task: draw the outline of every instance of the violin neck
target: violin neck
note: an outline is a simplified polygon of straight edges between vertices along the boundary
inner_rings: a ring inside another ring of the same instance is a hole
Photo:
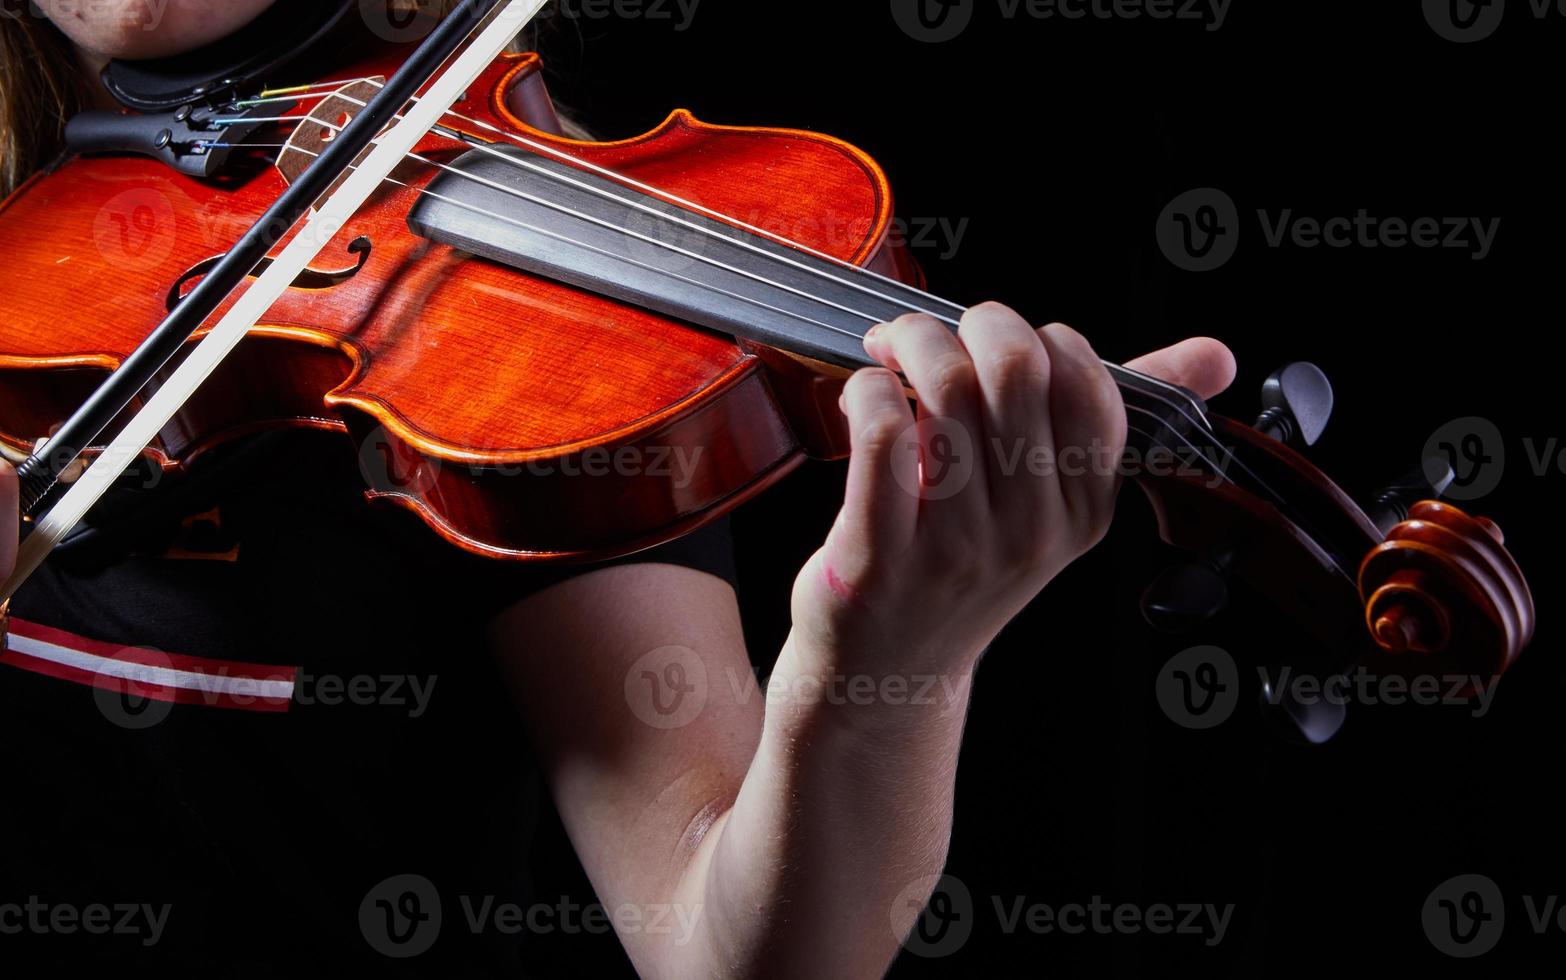
[[[863,348],[863,336],[872,327],[914,311],[931,315],[955,329],[966,307],[875,272],[747,230],[629,188],[597,174],[508,145],[484,144],[464,155],[436,177],[409,215],[409,226],[420,235],[518,269],[799,356],[850,369],[874,364]],[[1128,405],[1205,424],[1205,407],[1194,393],[1114,364],[1107,364]]]

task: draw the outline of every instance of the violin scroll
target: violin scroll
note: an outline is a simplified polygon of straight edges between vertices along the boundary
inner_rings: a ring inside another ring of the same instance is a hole
[[[1359,583],[1367,626],[1388,670],[1415,669],[1423,673],[1497,677],[1513,662],[1534,633],[1535,613],[1530,591],[1497,526],[1486,518],[1472,517],[1452,505],[1424,500],[1410,509],[1409,518],[1392,528],[1385,541],[1370,551],[1360,566]]]
[[[1467,694],[1501,674],[1515,661],[1534,635],[1535,611],[1528,585],[1495,523],[1433,499],[1453,480],[1450,465],[1432,459],[1375,497],[1368,513],[1289,444],[1311,444],[1330,411],[1331,392],[1323,374],[1308,365],[1294,364],[1272,375],[1263,391],[1264,410],[1255,427],[1209,415],[1196,456],[1222,462],[1221,468],[1142,476],[1137,480],[1152,502],[1164,540],[1270,598],[1315,640],[1316,652],[1306,656],[1313,668],[1327,675],[1362,665],[1379,675],[1450,678]],[[1180,566],[1160,578],[1144,597],[1144,614],[1157,627],[1195,625],[1216,611],[1210,579]]]

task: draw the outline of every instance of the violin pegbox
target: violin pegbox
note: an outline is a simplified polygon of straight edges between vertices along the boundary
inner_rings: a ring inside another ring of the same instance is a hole
[[[1143,596],[1143,615],[1158,628],[1189,628],[1214,615],[1233,583],[1242,583],[1270,601],[1315,642],[1300,668],[1322,678],[1361,666],[1377,674],[1434,677],[1467,692],[1489,684],[1515,661],[1534,633],[1534,605],[1525,580],[1494,523],[1434,500],[1451,480],[1450,469],[1428,464],[1375,497],[1369,514],[1291,445],[1314,443],[1331,412],[1331,388],[1322,372],[1299,362],[1274,373],[1263,387],[1263,409],[1254,427],[1212,414],[1179,436],[1219,465],[1193,472],[1145,473],[1137,479],[1153,506],[1164,541],[1198,558],[1164,573]],[[1291,716],[1290,723],[1320,735],[1335,730],[1342,720],[1312,718],[1307,726]]]
[[[1174,564],[1156,577],[1142,594],[1139,605],[1146,623],[1166,633],[1185,632],[1217,616],[1227,604],[1233,552],[1225,550]],[[1307,362],[1293,362],[1272,373],[1264,382],[1261,394],[1262,410],[1252,427],[1260,434],[1281,443],[1310,446],[1318,440],[1330,417],[1335,397],[1328,378],[1318,367]]]
[[[1450,467],[1438,460],[1428,460],[1418,469],[1379,494],[1368,516],[1354,509],[1348,525],[1373,529],[1379,540],[1359,564],[1357,581],[1377,671],[1492,678],[1506,670],[1532,636],[1535,610],[1525,580],[1505,546],[1499,527],[1487,519],[1471,517],[1455,507],[1435,500],[1451,481]],[[1315,444],[1330,417],[1334,394],[1326,376],[1316,366],[1300,361],[1275,371],[1262,386],[1263,409],[1254,428],[1282,444]],[[1322,516],[1336,506],[1350,507],[1340,491],[1299,510],[1307,526],[1329,527]],[[1330,531],[1328,550],[1352,555],[1353,539]],[[1290,476],[1303,471],[1304,460],[1283,453],[1276,461],[1288,463]],[[1326,477],[1316,472],[1308,484],[1331,486]]]

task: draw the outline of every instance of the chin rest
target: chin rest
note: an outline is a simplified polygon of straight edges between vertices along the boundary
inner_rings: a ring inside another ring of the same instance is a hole
[[[121,105],[143,112],[161,112],[202,100],[213,93],[263,82],[277,82],[277,71],[319,49],[325,39],[361,23],[359,16],[349,16],[358,5],[354,0],[279,0],[236,33],[198,49],[169,58],[137,61],[112,60],[102,72],[102,82]]]

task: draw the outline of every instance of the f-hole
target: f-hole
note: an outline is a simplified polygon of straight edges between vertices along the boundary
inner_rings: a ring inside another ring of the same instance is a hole
[[[355,265],[335,270],[320,270],[307,268],[290,284],[292,288],[321,289],[334,287],[352,279],[364,268],[372,252],[372,241],[366,236],[358,236],[347,247],[347,252],[358,257]],[[225,255],[216,255],[197,263],[184,273],[173,285],[166,299],[166,307],[171,313],[187,295],[185,287],[194,280],[206,275],[223,259]],[[250,274],[252,278],[260,276],[268,269],[273,261],[271,257],[265,257]]]

